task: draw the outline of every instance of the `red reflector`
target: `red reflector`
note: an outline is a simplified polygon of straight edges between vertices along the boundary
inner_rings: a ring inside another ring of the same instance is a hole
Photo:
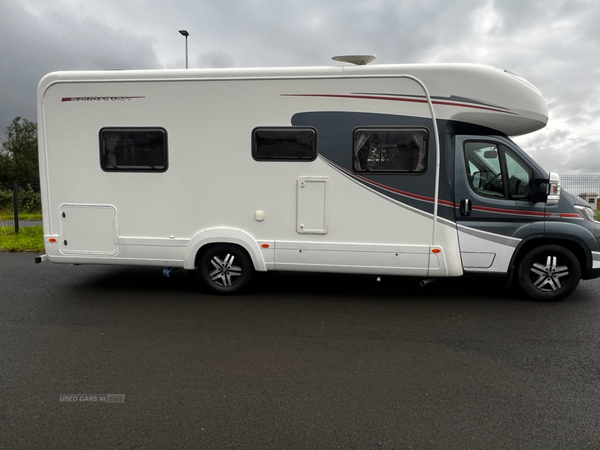
[[[49,241],[50,242],[54,243],[54,242],[58,241],[54,238],[50,238]]]
[[[433,250],[432,248],[432,253],[437,253],[435,254],[440,253],[441,253],[441,250],[436,248],[434,248]]]
[[[264,248],[269,248],[270,246],[271,245],[264,243],[266,244],[262,244],[261,247]]]

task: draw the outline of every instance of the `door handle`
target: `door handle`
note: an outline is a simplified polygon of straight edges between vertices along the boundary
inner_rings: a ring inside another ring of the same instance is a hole
[[[472,208],[472,203],[470,199],[466,198],[465,198],[460,201],[460,212],[461,216],[468,216],[471,214]]]

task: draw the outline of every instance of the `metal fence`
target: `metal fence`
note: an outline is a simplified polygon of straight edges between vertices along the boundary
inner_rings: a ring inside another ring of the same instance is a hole
[[[12,229],[14,232],[18,232],[20,227],[35,226],[42,225],[42,220],[40,190],[39,184],[26,184],[14,183],[12,184],[0,184],[0,227]]]
[[[572,194],[580,197],[586,201],[596,212],[600,211],[598,199],[600,196],[600,175],[561,175],[561,188],[566,191]]]
[[[600,175],[561,175],[561,188],[574,195],[587,194],[595,194],[600,196]]]

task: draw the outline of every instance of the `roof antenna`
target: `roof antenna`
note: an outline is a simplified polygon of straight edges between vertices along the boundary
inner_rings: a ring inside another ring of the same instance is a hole
[[[342,55],[340,56],[334,56],[332,59],[336,61],[345,62],[351,63],[357,65],[366,65],[375,60],[377,56],[373,55]]]

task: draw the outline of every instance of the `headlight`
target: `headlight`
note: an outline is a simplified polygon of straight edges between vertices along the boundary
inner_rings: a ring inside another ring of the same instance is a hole
[[[592,221],[596,222],[596,216],[593,210],[589,207],[579,206],[575,206],[576,210],[582,218]]]

